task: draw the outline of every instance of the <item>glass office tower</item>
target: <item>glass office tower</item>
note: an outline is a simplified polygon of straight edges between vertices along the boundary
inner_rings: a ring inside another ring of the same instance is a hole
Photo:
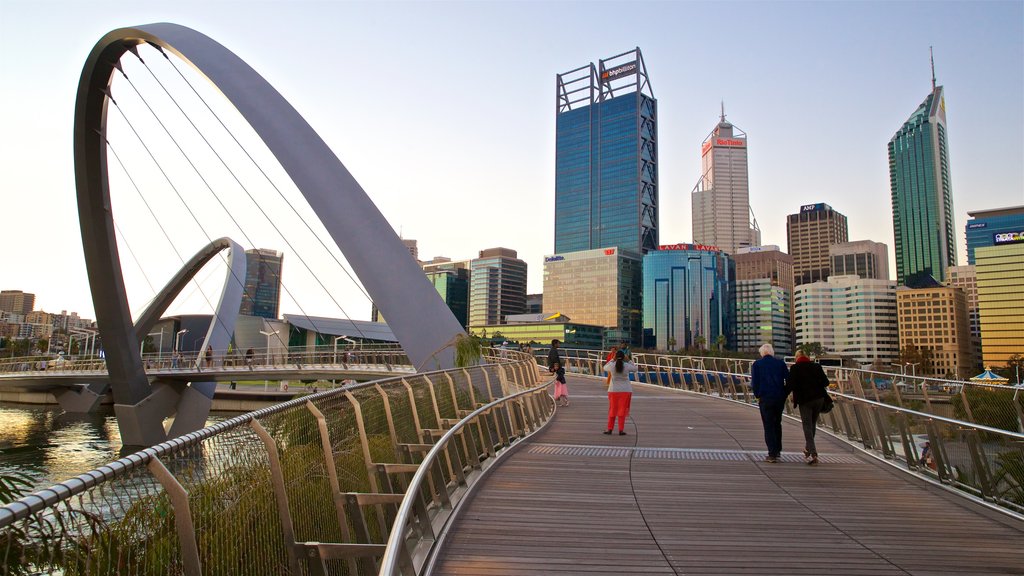
[[[554,253],[561,254],[585,250],[614,247],[641,254],[656,248],[658,244],[657,103],[653,96],[640,48],[557,76],[555,227]]]
[[[940,282],[944,280],[947,267],[957,265],[956,247],[954,237],[952,196],[943,87],[933,85],[933,90],[889,142],[888,149],[897,274],[899,285],[920,284],[926,275]]]
[[[659,247],[643,257],[643,273],[644,347],[662,349],[706,349],[724,342],[726,348],[735,349],[736,340],[735,323],[736,306],[735,295],[736,270],[734,261],[724,252],[715,247],[690,244],[678,244]]]
[[[279,306],[281,287],[281,278],[283,259],[283,253],[274,250],[264,249],[246,250],[246,273],[244,293],[238,314],[273,319],[279,318]]]

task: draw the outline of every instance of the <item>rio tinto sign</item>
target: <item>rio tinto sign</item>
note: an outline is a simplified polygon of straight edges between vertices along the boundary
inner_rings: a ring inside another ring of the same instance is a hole
[[[747,141],[738,139],[724,138],[717,138],[713,139],[710,139],[705,142],[702,147],[702,156],[707,154],[711,150],[712,146],[723,147],[740,148],[745,147]]]
[[[628,75],[636,73],[637,67],[637,61],[633,61],[628,63],[620,65],[602,72],[601,79],[604,82],[608,82],[622,76]]]

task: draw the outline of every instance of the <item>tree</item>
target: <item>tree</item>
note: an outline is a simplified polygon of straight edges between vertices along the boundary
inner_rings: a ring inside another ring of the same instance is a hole
[[[706,339],[702,336],[696,336],[694,339],[694,348],[698,350],[703,350],[706,343]]]
[[[826,352],[824,346],[818,342],[801,343],[796,349],[802,351],[809,357],[816,358],[823,356]]]
[[[719,334],[715,340],[715,349],[719,351],[724,350],[727,343],[727,339],[725,335]]]
[[[674,337],[669,337],[667,340],[668,351],[674,351],[677,343],[676,339]]]
[[[913,344],[909,344],[900,350],[900,363],[906,365],[915,365],[911,371],[912,374],[924,375],[928,375],[932,374],[934,353],[930,348],[923,347],[919,348]]]
[[[1020,354],[1013,354],[1008,358],[1005,366],[1001,367],[989,367],[993,372],[1007,378],[1010,383],[1020,383],[1019,379],[1024,380],[1024,357]]]

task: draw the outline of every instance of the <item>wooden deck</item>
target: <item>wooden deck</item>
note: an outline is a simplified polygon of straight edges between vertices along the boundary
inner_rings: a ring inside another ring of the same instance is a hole
[[[760,417],[755,408],[689,394],[637,385],[626,436],[603,436],[607,402],[602,383],[573,377],[569,383],[572,405],[558,410],[552,422],[491,471],[464,506],[440,549],[433,575],[690,574],[880,575],[885,574],[1024,574],[1024,523],[989,510],[856,452],[848,446],[819,431],[818,449],[822,463],[811,467],[802,462],[803,437],[798,422],[784,422],[782,463],[766,464]]]

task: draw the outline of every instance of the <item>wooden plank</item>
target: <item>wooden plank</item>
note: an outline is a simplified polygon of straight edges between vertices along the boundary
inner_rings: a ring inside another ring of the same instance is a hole
[[[1024,523],[999,516],[911,476],[894,471],[819,432],[817,442],[820,455],[836,455],[835,464],[763,463],[758,456],[764,449],[760,418],[754,407],[651,387],[636,387],[626,436],[605,435],[607,401],[600,383],[570,377],[571,406],[558,408],[554,421],[488,474],[465,504],[441,547],[433,574],[525,575],[556,574],[849,574],[870,576],[888,574],[1024,574]],[[784,422],[784,451],[798,454],[804,443],[798,422]],[[694,450],[682,460],[669,451],[646,451],[654,457],[638,457],[633,448]],[[584,448],[568,456],[562,448]]]

